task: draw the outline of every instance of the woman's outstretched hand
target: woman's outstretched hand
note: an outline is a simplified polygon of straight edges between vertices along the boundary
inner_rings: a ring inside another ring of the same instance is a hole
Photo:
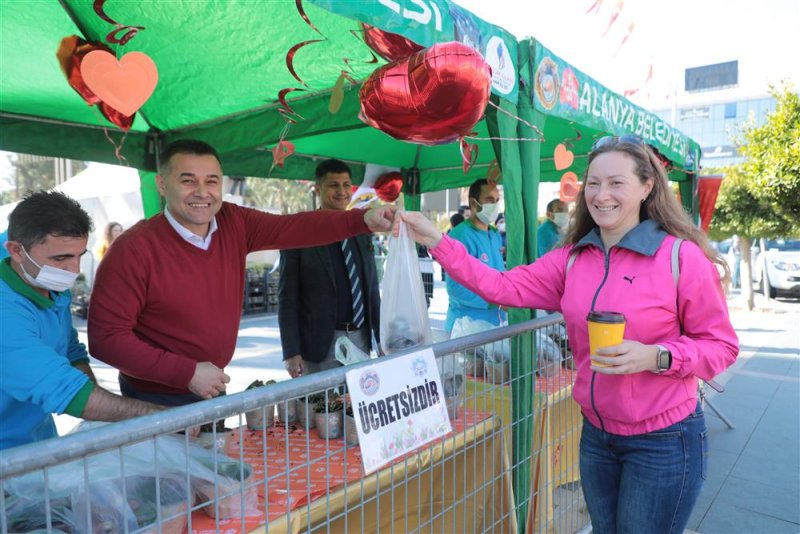
[[[392,232],[396,238],[399,234],[400,221],[405,222],[410,236],[416,242],[429,248],[433,248],[438,245],[443,236],[433,223],[421,213],[413,211],[409,212],[405,211],[398,211],[395,217]]]

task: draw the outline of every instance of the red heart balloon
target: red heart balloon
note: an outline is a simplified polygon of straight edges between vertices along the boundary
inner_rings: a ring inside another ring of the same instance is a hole
[[[395,171],[384,174],[380,176],[374,185],[374,189],[378,198],[385,202],[393,202],[398,198],[403,186],[403,182],[402,173]]]
[[[483,114],[490,94],[491,70],[480,54],[472,48],[457,42],[436,44],[409,57],[383,66],[372,73],[360,90],[361,110],[361,120],[397,139],[427,145],[435,145],[451,142],[470,133]]]
[[[409,56],[424,48],[423,47],[399,34],[388,32],[372,26],[362,23],[364,39],[367,45],[376,53],[388,61],[395,61]]]
[[[74,35],[64,38],[61,42],[56,55],[70,86],[90,105],[97,105],[102,115],[108,120],[123,130],[129,130],[135,118],[135,113],[128,116],[121,113],[99,99],[85,83],[80,69],[82,60],[88,53],[96,50],[111,52],[110,48],[102,44],[86,42]]]

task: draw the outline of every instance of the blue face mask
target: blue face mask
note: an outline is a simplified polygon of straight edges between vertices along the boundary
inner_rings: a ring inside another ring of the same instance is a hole
[[[38,274],[34,277],[25,270],[24,265],[20,263],[25,278],[29,284],[42,289],[60,292],[70,289],[78,277],[78,273],[75,273],[47,265],[41,266],[34,260],[33,260],[23,246],[22,249],[26,256],[34,265],[40,269]]]

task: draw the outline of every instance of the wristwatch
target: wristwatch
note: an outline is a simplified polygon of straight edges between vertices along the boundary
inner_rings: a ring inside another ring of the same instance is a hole
[[[658,350],[657,357],[657,372],[660,373],[667,371],[671,368],[672,360],[672,356],[670,351],[666,348],[660,345],[656,345]]]

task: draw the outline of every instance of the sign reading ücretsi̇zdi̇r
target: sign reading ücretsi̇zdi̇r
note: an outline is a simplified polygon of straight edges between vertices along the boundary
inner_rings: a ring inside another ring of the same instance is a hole
[[[347,372],[346,378],[355,417],[365,474],[372,473],[395,459],[444,435],[451,431],[441,380],[433,351],[429,348],[391,360],[378,360],[375,364]]]

